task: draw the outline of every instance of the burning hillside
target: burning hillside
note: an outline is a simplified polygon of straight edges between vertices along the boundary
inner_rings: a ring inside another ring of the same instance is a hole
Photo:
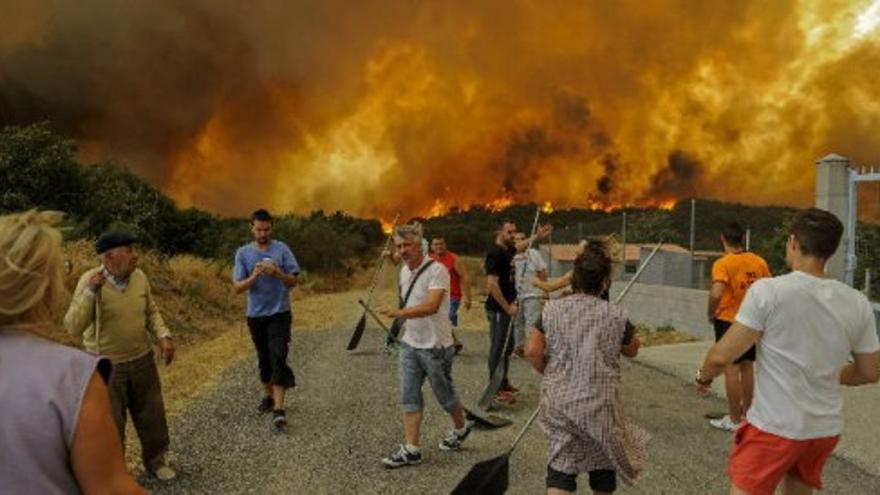
[[[494,209],[521,202],[551,202],[553,206],[607,209],[625,205],[661,206],[692,195],[753,203],[805,204],[813,194],[813,159],[834,150],[868,166],[880,156],[880,29],[880,0],[663,2],[495,1],[447,4],[424,2],[292,2],[212,0],[133,2],[10,0],[0,21],[0,125],[48,119],[79,141],[84,159],[121,159],[179,201],[227,214],[243,214],[258,205],[301,212],[319,208],[390,218],[399,208],[407,215],[431,215],[480,203]]]

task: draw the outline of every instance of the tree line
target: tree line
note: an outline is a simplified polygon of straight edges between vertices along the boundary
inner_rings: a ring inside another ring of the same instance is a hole
[[[20,211],[31,208],[57,209],[69,214],[64,232],[67,238],[93,238],[106,229],[125,229],[138,234],[145,245],[167,255],[184,253],[229,262],[236,247],[250,239],[248,222],[241,218],[224,218],[196,208],[179,209],[169,197],[118,163],[81,164],[77,161],[75,142],[53,132],[48,122],[24,126],[12,126],[0,129],[0,212]],[[318,273],[337,273],[351,271],[358,264],[365,264],[376,255],[384,237],[379,220],[355,218],[343,212],[326,213],[318,209],[307,216],[287,214],[276,219],[275,236],[291,245],[303,267]],[[541,214],[541,222],[554,224],[553,243],[571,243],[588,236],[615,234],[622,237],[623,216],[626,212],[626,241],[632,243],[655,243],[658,239],[689,247],[691,200],[681,200],[670,210],[647,208],[628,208],[611,211],[576,209],[561,209]],[[719,229],[727,222],[736,221],[751,231],[751,249],[767,259],[774,273],[784,273],[784,247],[793,207],[756,206],[697,199],[694,236],[696,250],[720,250]],[[421,220],[428,238],[442,234],[451,248],[459,253],[480,256],[492,244],[497,224],[505,218],[515,222],[522,231],[530,230],[538,205],[519,204],[497,211],[476,205],[466,209],[454,208],[444,215]],[[865,267],[871,269],[874,298],[880,297],[880,225],[859,223],[858,230],[858,261],[856,285],[864,286]]]
[[[94,238],[107,229],[121,229],[137,234],[145,246],[166,255],[187,254],[229,262],[236,248],[251,238],[247,218],[224,218],[196,208],[180,209],[170,198],[119,163],[110,162],[85,165],[77,161],[75,142],[53,132],[48,122],[25,126],[9,126],[0,130],[0,213],[38,208],[64,211],[68,216],[62,229],[67,239]],[[301,265],[308,270],[320,273],[336,273],[349,270],[371,256],[384,237],[379,221],[355,218],[342,212],[326,213],[319,210],[305,216],[286,214],[275,219],[275,236],[292,246]]]

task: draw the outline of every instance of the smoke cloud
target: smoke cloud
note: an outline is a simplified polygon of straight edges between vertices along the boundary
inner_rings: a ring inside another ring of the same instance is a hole
[[[122,1],[5,0],[0,25],[0,125],[48,120],[79,141],[84,160],[122,160],[184,205],[196,205],[219,213],[241,215],[261,205],[279,211],[344,210],[355,214],[389,216],[400,208],[409,216],[506,198],[578,207],[597,200],[606,205],[649,204],[690,196],[757,203],[803,204],[812,196],[815,159],[833,151],[869,166],[880,158],[880,33],[869,0],[693,2],[683,0],[598,2],[533,0],[436,3],[393,0],[375,2],[190,0]]]

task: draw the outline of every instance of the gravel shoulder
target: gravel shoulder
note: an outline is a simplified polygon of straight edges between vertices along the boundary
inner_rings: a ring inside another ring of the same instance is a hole
[[[320,310],[310,305],[310,317],[298,323],[296,303],[291,363],[297,375],[298,387],[288,395],[288,430],[281,434],[271,431],[269,418],[255,412],[260,393],[253,354],[230,361],[211,386],[170,418],[174,462],[180,468],[181,478],[169,484],[143,479],[158,494],[195,493],[448,493],[475,463],[503,453],[537,403],[541,378],[522,360],[512,360],[512,381],[522,389],[518,403],[501,412],[514,420],[513,426],[493,431],[475,431],[459,453],[441,452],[436,445],[451,423],[425,385],[426,412],[422,431],[423,465],[388,471],[378,462],[403,440],[397,398],[397,359],[382,353],[382,333],[371,322],[357,352],[350,353],[344,350],[358,316],[355,293],[328,296],[327,313],[320,319]],[[675,377],[641,363],[624,363],[624,398],[627,416],[653,434],[649,452],[649,467],[635,486],[619,488],[622,494],[691,494],[726,493],[728,483],[723,471],[732,436],[709,428],[702,414],[725,409],[721,399],[697,396],[689,385]],[[466,318],[461,335],[466,352],[455,361],[454,376],[459,393],[466,405],[475,403],[487,381],[486,359],[488,340],[479,316],[483,311],[475,307]],[[543,493],[547,444],[539,427],[534,425],[511,459],[511,494]],[[834,456],[826,467],[826,493],[880,493],[880,480]],[[242,347],[251,345],[246,333],[240,336]],[[586,490],[586,478],[578,479],[582,491]]]

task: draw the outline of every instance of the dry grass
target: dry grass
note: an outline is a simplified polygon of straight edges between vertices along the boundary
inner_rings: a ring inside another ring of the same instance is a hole
[[[661,327],[654,329],[639,325],[637,328],[637,335],[643,347],[656,346],[683,343],[696,341],[697,339],[685,333],[678,331],[671,327]]]
[[[160,257],[152,252],[143,252],[139,265],[150,278],[158,305],[170,329],[174,332],[177,351],[175,362],[170,366],[160,366],[166,409],[170,415],[178,414],[192,399],[216,384],[220,376],[219,371],[244,359],[253,351],[245,321],[246,296],[232,291],[230,268],[223,264],[190,256]],[[305,275],[302,285],[293,291],[294,328],[298,331],[317,331],[332,328],[352,328],[362,312],[357,302],[373,278],[374,264],[347,275],[325,276]],[[460,313],[462,330],[486,332],[487,326],[482,305],[486,295],[481,257],[462,257],[471,275],[474,308]],[[98,263],[92,242],[78,241],[65,245],[65,254],[72,268],[65,281],[68,288],[72,293],[80,274]],[[374,307],[395,306],[398,268],[388,264],[379,278],[374,301]],[[694,340],[673,330],[639,328],[639,335],[645,347]],[[135,434],[130,431],[127,437],[127,456],[129,465],[137,471],[139,450]],[[80,345],[58,329],[53,336],[56,340],[72,345]],[[370,332],[378,332],[374,322],[369,322]]]

